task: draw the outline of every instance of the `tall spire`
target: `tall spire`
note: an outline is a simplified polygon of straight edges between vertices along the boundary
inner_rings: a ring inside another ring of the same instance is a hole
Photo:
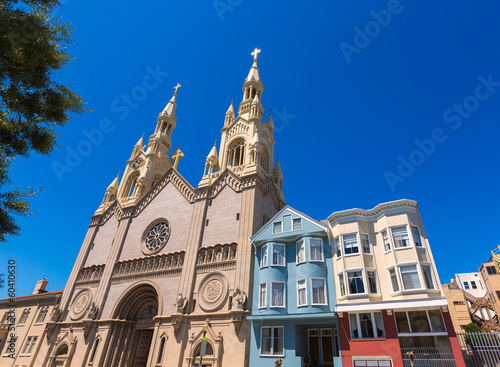
[[[163,110],[161,114],[162,115],[164,115],[175,116],[176,108],[176,98],[178,89],[183,86],[178,83],[176,87],[174,87],[175,91],[171,99]]]
[[[254,102],[257,97],[257,102],[260,102],[262,93],[264,88],[260,77],[259,70],[257,63],[257,56],[261,51],[260,49],[256,49],[250,54],[254,56],[252,67],[251,67],[242,89],[243,93],[243,99],[239,107],[238,112],[240,116],[251,110],[252,102]],[[244,117],[248,119],[248,116]]]

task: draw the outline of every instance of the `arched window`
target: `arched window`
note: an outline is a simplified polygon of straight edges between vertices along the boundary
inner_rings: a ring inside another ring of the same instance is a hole
[[[263,144],[262,147],[262,151],[260,155],[259,156],[259,163],[265,172],[268,172],[269,162],[269,155],[267,149]]]
[[[228,161],[227,159],[228,166],[232,166],[234,167],[239,166],[244,164],[245,152],[245,143],[243,139],[239,139],[234,142],[230,147],[228,151]]]
[[[127,181],[123,196],[124,197],[132,196],[133,193],[135,189],[137,182],[138,182],[139,174],[140,173],[136,172],[130,175]]]
[[[64,345],[60,347],[56,353],[56,357],[60,356],[64,356],[68,354],[68,347],[65,343]]]
[[[93,346],[92,352],[90,357],[89,362],[90,363],[94,362],[95,358],[98,348],[100,342],[100,338],[97,338],[94,343],[94,348]]]
[[[160,343],[160,345],[156,364],[161,364],[163,357],[164,350],[166,341],[166,338],[164,337],[162,337]]]

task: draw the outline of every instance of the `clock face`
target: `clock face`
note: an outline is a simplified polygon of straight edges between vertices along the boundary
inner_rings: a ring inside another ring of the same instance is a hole
[[[155,253],[159,251],[164,247],[168,240],[170,235],[170,226],[167,220],[163,220],[153,225],[146,234],[144,239],[143,246],[143,251],[149,254]]]

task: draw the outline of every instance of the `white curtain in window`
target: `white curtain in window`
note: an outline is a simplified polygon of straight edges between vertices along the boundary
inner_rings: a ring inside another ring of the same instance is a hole
[[[306,285],[305,280],[300,280],[302,281],[298,281],[298,304],[299,306],[304,305],[307,303],[306,296]]]
[[[267,254],[268,248],[267,246],[263,246],[261,250],[261,267],[264,267],[268,265],[268,256]]]
[[[415,265],[412,266],[401,266],[400,268],[402,276],[404,288],[406,290],[413,289],[417,289],[421,288],[421,285],[418,273]]]
[[[259,307],[265,307],[266,305],[266,294],[267,286],[264,282],[264,284],[260,284],[260,294],[259,303]]]
[[[297,243],[297,263],[301,263],[305,261],[305,252],[304,241],[301,241]]]
[[[285,264],[284,253],[284,246],[282,245],[273,245],[273,265],[283,265]]]
[[[322,260],[321,247],[321,242],[322,241],[310,239],[310,244],[311,260],[314,261],[318,261]]]
[[[409,242],[408,232],[407,231],[406,226],[402,227],[392,228],[393,237],[394,243],[395,248],[406,247],[410,245]]]
[[[273,350],[273,354],[276,355],[283,355],[283,350],[284,346],[283,339],[283,327],[274,327]]]
[[[352,338],[359,338],[358,328],[357,319],[357,315],[355,314],[351,314],[349,315],[351,331]]]
[[[272,305],[275,306],[284,306],[284,283],[272,283]]]
[[[375,312],[374,314],[376,330],[377,330],[377,337],[383,337],[384,335],[384,330],[383,323],[382,314],[378,312]]]
[[[325,297],[324,280],[322,279],[313,279],[312,282],[313,299],[313,303],[318,304],[322,304],[326,303]]]
[[[263,327],[261,330],[261,354],[265,355],[266,354],[271,354],[271,328],[269,327]]]

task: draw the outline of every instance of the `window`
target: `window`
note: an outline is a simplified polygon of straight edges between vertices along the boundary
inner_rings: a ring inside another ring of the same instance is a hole
[[[466,304],[465,301],[453,301],[453,304],[456,305],[464,305]]]
[[[434,289],[434,285],[431,271],[430,266],[431,265],[422,265],[422,272],[423,276],[426,286],[427,289]]]
[[[29,308],[25,308],[27,309],[24,309],[22,314],[19,320],[19,323],[20,325],[25,324],[25,323],[27,320],[31,309]]]
[[[440,310],[427,310],[423,311],[395,312],[396,323],[399,334],[406,333],[426,333],[430,332],[441,333],[445,333],[446,331],[442,315]]]
[[[29,336],[23,349],[21,354],[24,355],[31,355],[31,351],[32,352],[38,338],[38,336]]]
[[[351,333],[351,337],[355,339],[360,338],[380,338],[384,337],[384,330],[382,318],[382,314],[379,312],[371,312],[369,313],[349,314],[349,318]]]
[[[494,274],[498,274],[497,273],[495,266],[486,266],[487,273],[490,275]]]
[[[353,272],[347,272],[349,294],[360,294],[365,293],[365,291],[362,271],[355,271]]]
[[[367,271],[367,275],[369,288],[369,293],[377,293],[377,284],[375,271]]]
[[[464,288],[467,290],[470,289],[469,285],[467,281],[464,281],[463,284],[464,284]]]
[[[301,230],[302,228],[302,223],[301,218],[296,218],[292,220],[292,227],[294,231],[297,230]]]
[[[472,289],[477,289],[477,286],[475,281],[471,281],[471,285]]]
[[[283,266],[285,266],[285,260],[284,245],[273,244],[272,249],[273,247],[272,265]]]
[[[500,299],[500,291],[496,291],[497,298]]]
[[[399,291],[399,286],[395,270],[395,268],[390,268],[389,271],[390,281],[391,279],[392,290],[394,293]]]
[[[411,227],[411,228],[413,239],[414,242],[416,247],[423,247],[423,245],[421,241],[421,238],[419,232],[418,227]]]
[[[261,268],[264,267],[268,266],[268,247],[267,245],[263,245],[261,249]]]
[[[391,248],[389,239],[388,234],[386,230],[382,231],[382,239],[384,247],[384,251],[388,252]]]
[[[347,235],[343,236],[344,250],[344,254],[346,255],[359,253],[359,249],[356,234],[351,234],[353,235]]]
[[[307,297],[306,282],[304,278],[303,280],[301,280],[297,281],[298,299],[298,306],[302,306],[307,305]]]
[[[272,295],[271,303],[271,307],[283,307],[285,306],[284,301],[285,297],[284,296],[285,289],[284,291],[284,282],[272,282],[271,285],[271,297]]]
[[[92,350],[91,357],[90,355],[89,363],[93,363],[95,359],[96,353],[97,352],[100,341],[100,339],[99,338],[95,340],[94,346]],[[158,362],[159,363],[162,361]]]
[[[325,280],[320,278],[316,279],[314,278],[310,281],[312,281],[312,304],[320,304],[324,305],[326,304],[325,285]]]
[[[262,283],[260,284],[259,293],[259,308],[263,308],[266,307],[267,293],[267,283]]]
[[[273,232],[274,234],[279,233],[283,232],[282,231],[282,222],[280,221],[276,222],[274,222],[273,225]]]
[[[155,363],[160,364],[161,364],[163,356],[164,349],[165,345],[166,339],[165,337],[162,337],[160,342],[159,353],[158,351],[157,362]]]
[[[339,279],[339,284],[340,292],[341,296],[345,296],[346,294],[345,288],[344,275],[342,274],[340,274],[338,275]]]
[[[409,266],[400,266],[399,269],[401,274],[403,287],[404,290],[421,289],[421,284],[416,265],[411,265]]]
[[[410,245],[408,234],[406,227],[406,226],[401,227],[391,228],[393,237],[394,247],[397,248],[409,247]]]
[[[273,327],[261,327],[261,350],[260,355],[284,356],[284,338],[283,327],[279,326]]]
[[[341,257],[341,250],[340,241],[339,237],[335,237],[334,242],[336,254],[337,258]]]
[[[322,241],[317,239],[311,239],[309,240],[310,248],[310,261],[323,261],[322,246]]]
[[[39,314],[35,323],[35,324],[39,324],[43,323],[45,319],[48,312],[48,306],[46,306],[41,308]]]
[[[369,236],[365,234],[362,234],[361,237],[362,246],[363,250],[363,253],[367,254],[371,254],[371,250],[370,245]]]
[[[298,242],[297,245],[296,252],[297,250],[296,260],[297,264],[305,262],[305,250],[304,241],[302,240]]]

